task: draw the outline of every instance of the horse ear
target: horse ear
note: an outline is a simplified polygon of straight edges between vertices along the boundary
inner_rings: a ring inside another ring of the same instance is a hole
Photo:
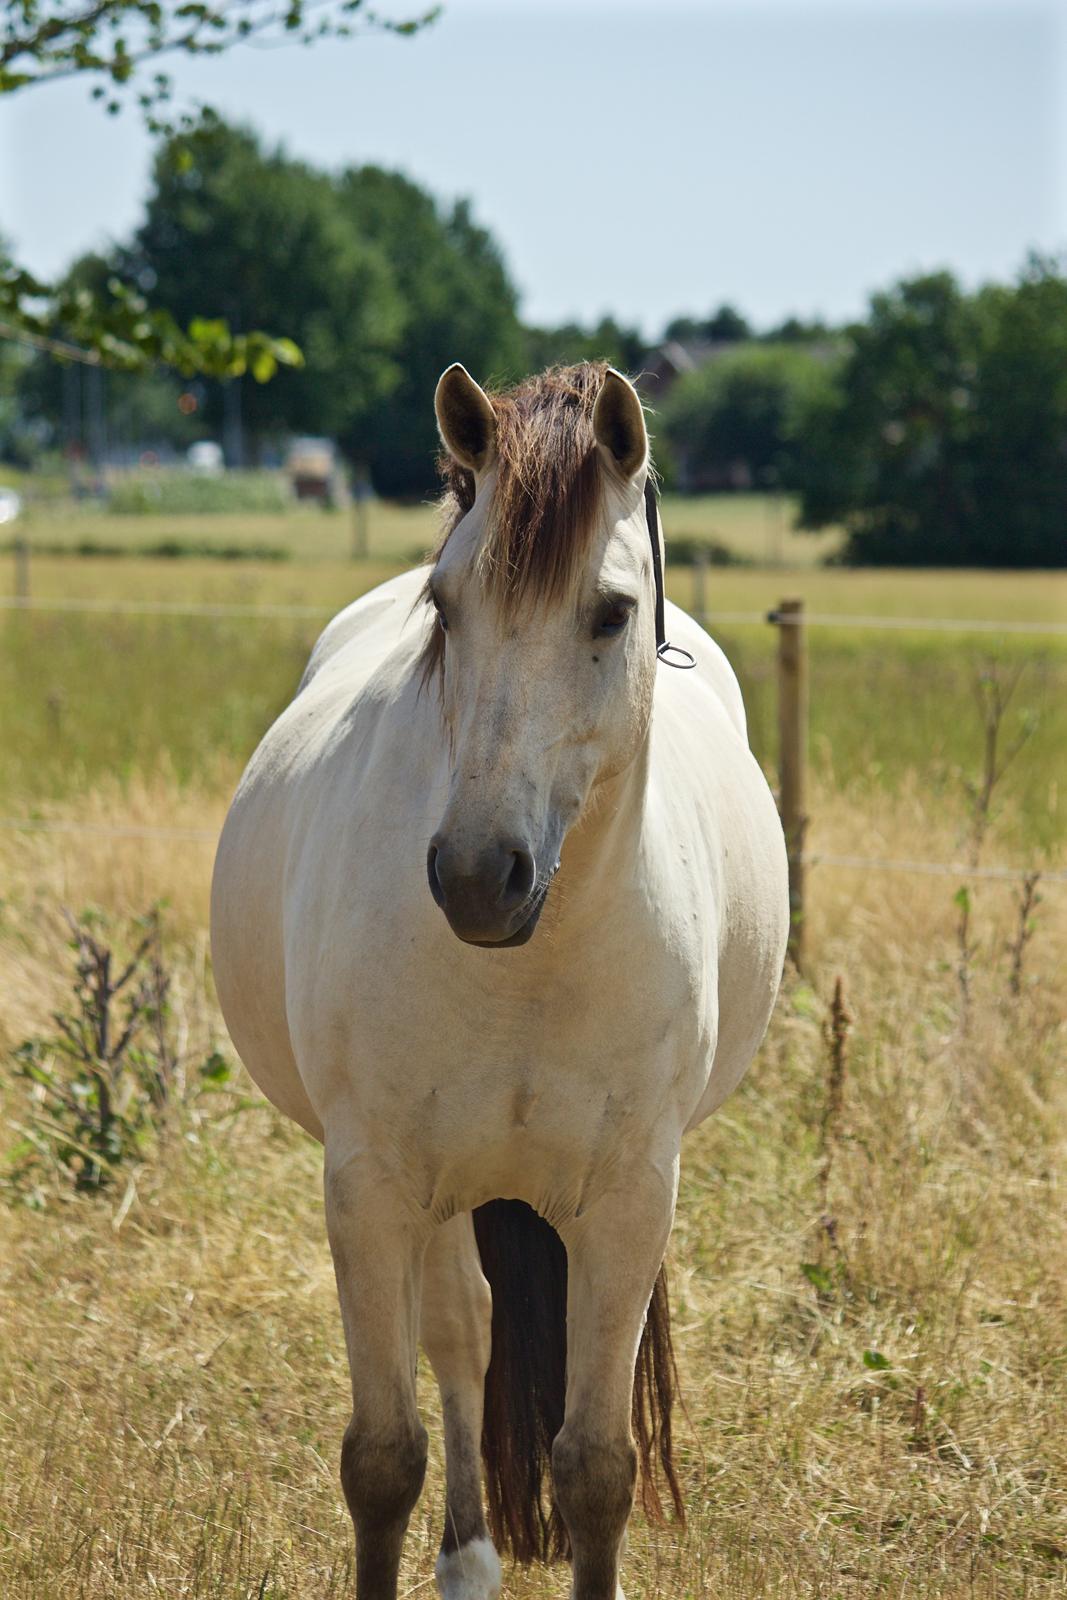
[[[648,462],[648,441],[641,402],[632,384],[617,370],[608,368],[592,413],[592,427],[597,443],[607,454],[618,471],[628,478],[633,478]]]
[[[462,466],[475,473],[481,473],[493,462],[496,446],[496,418],[489,398],[460,363],[454,363],[440,376],[435,393],[435,411],[441,439],[448,453]]]

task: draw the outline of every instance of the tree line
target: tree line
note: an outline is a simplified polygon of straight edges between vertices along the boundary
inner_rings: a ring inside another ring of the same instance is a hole
[[[429,399],[439,370],[458,356],[483,381],[506,381],[553,363],[599,357],[637,375],[645,369],[657,458],[669,486],[774,489],[794,495],[802,528],[844,527],[848,561],[918,565],[1059,566],[1067,560],[1067,284],[1058,262],[1033,258],[1014,284],[966,292],[948,272],[916,276],[872,297],[865,319],[841,328],[794,320],[758,334],[733,307],[673,320],[652,349],[639,330],[606,318],[595,326],[530,327],[520,318],[517,294],[497,245],[464,201],[445,206],[406,177],[371,166],[326,173],[262,144],[252,132],[207,116],[195,127],[165,136],[157,149],[144,221],[129,241],[72,267],[58,303],[68,311],[47,330],[57,339],[77,334],[69,308],[116,293],[133,307],[142,296],[205,347],[264,326],[296,342],[304,361],[280,366],[269,383],[153,371],[104,375],[111,434],[180,448],[201,436],[226,437],[237,416],[247,461],[254,462],[292,434],[326,434],[383,496],[419,496],[431,490],[436,443]],[[10,458],[71,442],[83,425],[72,402],[70,368],[44,351],[17,360],[0,345],[0,450]],[[679,358],[667,377],[657,359],[665,350]]]

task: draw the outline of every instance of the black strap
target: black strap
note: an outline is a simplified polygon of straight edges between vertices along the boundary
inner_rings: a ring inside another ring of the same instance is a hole
[[[663,573],[658,524],[658,500],[654,481],[650,472],[646,480],[644,495],[645,514],[651,547],[655,592],[656,659],[672,667],[684,669],[694,668],[698,664],[690,651],[667,642],[665,630],[665,599]]]

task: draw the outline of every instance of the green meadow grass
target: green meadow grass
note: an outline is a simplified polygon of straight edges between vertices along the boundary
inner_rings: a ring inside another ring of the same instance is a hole
[[[31,484],[26,515],[18,531],[42,552],[85,547],[137,554],[165,542],[194,550],[213,546],[237,555],[243,550],[268,549],[295,561],[344,561],[352,555],[357,539],[357,516],[354,506],[330,512],[314,506],[293,507],[283,512],[247,511],[229,513],[113,514],[94,505],[49,499],[34,503]],[[663,503],[664,524],[673,539],[720,546],[741,561],[761,564],[811,566],[834,552],[841,542],[836,529],[813,536],[796,532],[793,526],[793,504],[788,498],[763,495],[724,495],[687,498],[667,495]],[[372,500],[360,512],[367,553],[377,561],[408,563],[419,558],[436,541],[439,511],[430,503],[404,505]]]
[[[352,554],[356,522],[351,509],[324,510],[316,506],[293,507],[285,511],[244,511],[229,513],[180,513],[144,515],[111,513],[90,504],[59,503],[31,504],[19,530],[31,545],[45,552],[67,550],[76,555],[80,546],[135,555],[164,541],[196,550],[212,546],[233,552],[267,548],[293,561],[345,560]],[[367,509],[370,553],[383,561],[404,562],[414,559],[433,542],[437,514],[427,505],[401,506],[375,502]]]
[[[182,782],[229,781],[291,695],[324,617],[397,569],[377,562],[240,563],[41,558],[33,567],[36,596],[183,603],[322,607],[322,618],[79,615],[59,612],[7,613],[0,625],[0,713],[5,749],[0,785],[7,804],[73,797],[102,777],[126,778],[165,765]],[[1003,728],[1006,746],[1030,732],[996,792],[1006,847],[1054,854],[1067,829],[1060,791],[1067,734],[1067,640],[1053,636],[813,627],[809,630],[812,764],[819,776],[842,790],[892,790],[915,779],[955,811],[981,761],[982,733],[975,686],[984,671],[1019,677]],[[1062,620],[1067,584],[1053,574],[719,570],[707,575],[711,611],[762,616],[787,593],[801,593],[812,611],[850,615],[985,618],[1032,622]],[[754,749],[769,770],[774,766],[776,734],[775,629],[758,621],[710,624],[742,679]],[[692,601],[690,573],[674,570],[669,590],[682,604]]]
[[[161,518],[92,519],[132,533],[127,548],[138,549],[163,539],[180,543],[187,536],[200,549],[216,536],[251,549],[283,547],[289,552],[287,560],[214,560],[198,554],[179,560],[101,555],[79,558],[72,539],[70,556],[34,553],[34,546],[52,548],[62,545],[63,518],[30,523],[30,584],[34,596],[203,601],[250,604],[311,604],[333,609],[420,557],[433,540],[435,515],[430,508],[386,508],[396,519],[388,540],[371,540],[370,558],[352,561],[346,547],[330,552],[313,548],[316,529],[337,523],[341,515],[303,511],[284,518],[199,517],[186,526]],[[706,604],[713,612],[738,611],[764,613],[786,595],[800,594],[811,611],[853,614],[1067,623],[1067,574],[1043,572],[1002,573],[969,570],[851,569],[801,564],[778,567],[710,567],[703,578]],[[668,567],[667,583],[670,596],[689,609],[696,591],[691,567]],[[15,562],[10,550],[0,556],[0,595],[15,591]],[[674,528],[670,506],[666,513],[668,545]],[[105,527],[99,542],[110,545],[113,534]],[[307,555],[297,540],[307,528]]]

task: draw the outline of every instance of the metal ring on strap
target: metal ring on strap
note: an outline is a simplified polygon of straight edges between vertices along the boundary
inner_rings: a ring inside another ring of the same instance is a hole
[[[696,657],[686,648],[665,641],[657,647],[657,659],[664,664],[677,669],[687,670],[697,667]]]
[[[658,530],[658,501],[654,482],[650,473],[645,484],[644,499],[645,513],[651,548],[655,589],[656,659],[669,667],[687,670],[697,666],[696,657],[688,649],[671,644],[665,637],[665,601],[662,563]]]

